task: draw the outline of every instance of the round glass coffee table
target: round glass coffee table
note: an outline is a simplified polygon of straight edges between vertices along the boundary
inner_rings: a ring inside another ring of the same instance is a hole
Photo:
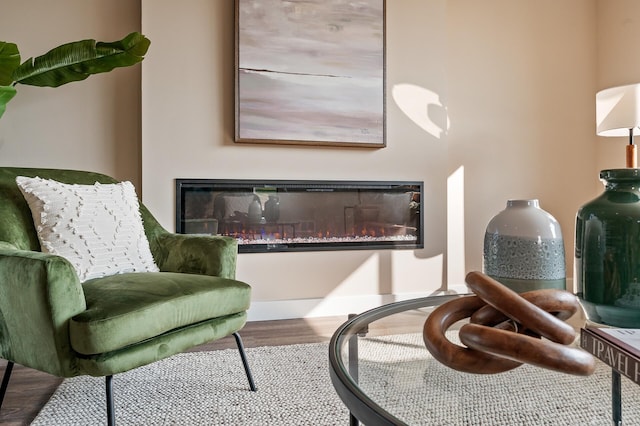
[[[434,359],[424,345],[421,330],[427,317],[438,306],[461,295],[445,295],[422,298],[388,304],[353,316],[335,331],[329,346],[329,363],[331,380],[338,395],[350,411],[352,425],[363,423],[368,426],[387,425],[526,425],[552,424],[573,425],[610,425],[612,417],[611,389],[612,377],[611,369],[600,361],[593,375],[585,377],[556,372],[526,364],[505,373],[493,374],[470,374],[451,369]],[[622,416],[626,424],[640,425],[640,387],[623,376],[622,383]],[[458,344],[456,328],[462,323],[454,325],[446,335],[453,343]]]

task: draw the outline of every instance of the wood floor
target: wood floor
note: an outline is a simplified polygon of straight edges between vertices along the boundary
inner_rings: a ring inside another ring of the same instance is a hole
[[[17,365],[15,365],[6,395],[0,411],[0,425],[16,426],[21,425],[29,425],[50,397],[62,380],[51,375]],[[297,319],[272,321],[249,322],[240,332],[246,348],[304,343],[312,343],[329,341],[334,332],[347,318],[343,317],[328,317],[324,318]],[[378,322],[375,328],[369,330],[370,334],[394,334],[419,330],[424,317],[418,313],[413,319],[409,313],[405,320],[386,323]],[[236,348],[234,337],[229,337],[192,349],[196,351],[207,351],[232,348]],[[6,363],[3,359],[0,363],[0,375],[5,371]]]

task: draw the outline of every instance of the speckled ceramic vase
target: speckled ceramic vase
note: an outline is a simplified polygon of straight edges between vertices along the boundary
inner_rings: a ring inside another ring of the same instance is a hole
[[[605,191],[598,197],[582,206],[578,211],[576,219],[575,261],[575,271],[574,276],[577,292],[589,320],[599,323],[624,328],[640,328],[640,168],[602,170],[599,177],[605,185]]]
[[[520,292],[550,288],[566,290],[566,273],[564,244],[560,225],[552,215],[540,208],[538,199],[528,200],[509,200],[505,209],[496,215],[489,223],[486,230],[484,241],[483,272],[515,291]]]

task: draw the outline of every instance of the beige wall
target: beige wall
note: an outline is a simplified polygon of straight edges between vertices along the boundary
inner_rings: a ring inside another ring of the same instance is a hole
[[[538,198],[542,208],[554,215],[562,227],[568,264],[568,274],[572,275],[573,238],[575,214],[580,205],[593,196],[597,177],[595,171],[594,96],[596,72],[595,39],[595,2],[580,0],[565,1],[456,0],[447,2],[449,100],[451,120],[449,168],[465,167],[466,183],[466,229],[467,269],[481,268],[480,254],[486,225],[494,214],[504,208],[508,198]]]
[[[0,123],[0,156],[4,165],[66,167],[96,170],[135,181],[146,203],[169,230],[174,227],[174,179],[178,177],[299,179],[424,180],[426,187],[426,248],[414,251],[370,251],[240,254],[238,276],[254,287],[252,318],[298,316],[354,312],[385,301],[431,293],[443,288],[459,288],[466,271],[481,268],[483,231],[490,218],[503,208],[508,198],[536,197],[560,221],[565,237],[569,276],[571,272],[575,210],[600,191],[598,169],[621,166],[623,141],[603,140],[594,135],[594,92],[607,86],[637,81],[639,62],[633,55],[640,16],[640,2],[629,0],[387,0],[387,101],[388,145],[384,150],[234,144],[234,83],[233,0],[189,0],[188,4],[166,0],[60,0],[15,0],[4,5],[0,21],[5,39],[17,42],[25,55],[37,55],[60,43],[83,38],[114,40],[139,27],[153,42],[142,67],[142,103],[140,107],[140,67],[120,70],[57,89],[21,88]],[[417,111],[410,111],[407,100],[419,100]],[[451,124],[447,133],[439,130],[446,127],[446,110]]]
[[[640,39],[640,2],[633,0],[598,0],[597,5],[597,25],[596,34],[597,68],[596,91],[610,87],[636,83],[640,82],[640,56],[635,53]],[[597,169],[620,168],[625,166],[625,150],[624,145],[628,142],[628,138],[615,138],[597,137]]]
[[[90,77],[86,81],[77,82],[54,89],[17,85],[17,96],[8,104],[6,112],[0,120],[0,164],[11,166],[42,167],[80,169],[102,172],[124,180],[131,180],[138,188],[141,183],[140,154],[140,64],[132,67]],[[40,55],[57,46],[69,42],[86,39],[105,41],[119,40],[131,32],[140,30],[140,3],[129,0],[3,0],[0,16],[1,40],[18,44],[22,59]]]
[[[298,314],[312,315],[327,308],[326,297],[337,307],[353,306],[354,312],[380,295],[403,298],[461,284],[466,270],[481,269],[484,229],[491,217],[504,208],[507,198],[534,197],[562,223],[571,260],[574,213],[581,204],[595,194],[595,148],[593,96],[596,82],[596,1],[431,0],[396,0],[387,2],[387,101],[388,147],[377,150],[239,145],[233,143],[233,63],[233,2],[194,0],[187,9],[169,0],[145,0],[142,9],[142,30],[154,41],[156,49],[143,65],[143,188],[146,202],[168,228],[174,226],[173,179],[177,177],[299,179],[404,179],[425,181],[426,248],[414,251],[241,254],[237,276],[253,284],[256,310],[269,300],[284,313],[292,304],[274,302],[294,298]],[[407,99],[422,102],[417,118],[406,110]],[[171,40],[180,32],[190,49],[182,49]],[[436,127],[444,127],[445,107],[449,114],[450,130],[440,135]],[[436,123],[435,132],[426,118]]]
[[[425,180],[428,210],[426,214],[426,249],[416,251],[368,251],[244,254],[239,256],[238,277],[252,284],[255,302],[295,299],[296,303],[286,303],[277,310],[295,309],[297,314],[310,315],[325,311],[326,296],[338,299],[357,311],[365,307],[359,303],[379,303],[381,294],[420,294],[438,289],[443,283],[443,259],[446,252],[446,215],[447,145],[446,138],[428,134],[401,112],[393,96],[395,85],[411,84],[442,96],[446,95],[445,56],[445,1],[419,1],[387,2],[387,22],[388,145],[385,149],[278,146],[235,144],[233,140],[234,118],[234,9],[232,1],[191,0],[188,8],[169,0],[143,0],[142,16],[143,31],[155,42],[156,49],[143,64],[143,189],[145,202],[167,227],[174,227],[174,194],[172,190],[175,178],[318,179],[385,180]],[[173,41],[176,33],[182,34],[177,43],[187,43],[188,49]],[[341,302],[333,299],[333,308]],[[262,305],[254,303],[256,310]]]

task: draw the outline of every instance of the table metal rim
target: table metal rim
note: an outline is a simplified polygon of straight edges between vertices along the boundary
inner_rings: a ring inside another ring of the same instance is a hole
[[[349,338],[357,333],[370,323],[393,314],[414,309],[437,306],[450,300],[464,296],[457,294],[455,295],[444,295],[430,296],[387,304],[371,309],[353,317],[341,325],[333,334],[329,346],[329,353],[330,375],[334,388],[351,413],[361,421],[370,426],[383,425],[407,425],[389,413],[371,399],[361,390],[348,373],[340,355],[342,348]]]

